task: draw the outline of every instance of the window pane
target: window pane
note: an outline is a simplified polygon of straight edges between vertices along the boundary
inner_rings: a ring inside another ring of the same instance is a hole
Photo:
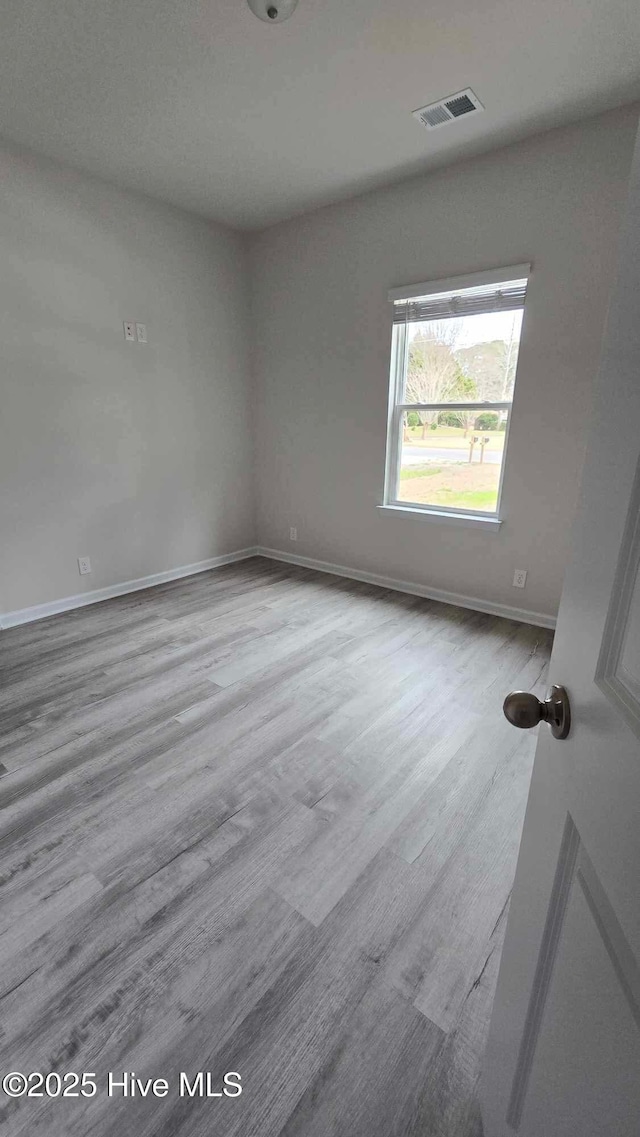
[[[497,412],[479,411],[470,412],[405,412],[402,430],[400,471],[398,487],[398,501],[438,508],[443,506],[464,511],[496,512],[508,415],[506,411]]]
[[[522,319],[522,309],[517,310],[407,324],[408,346],[404,392],[400,401],[421,403],[507,401],[512,399]]]

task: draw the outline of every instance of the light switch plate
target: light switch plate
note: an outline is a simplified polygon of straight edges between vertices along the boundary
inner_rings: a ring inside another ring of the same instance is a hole
[[[137,342],[145,344],[147,343],[147,329],[145,324],[141,323],[136,323],[136,328]]]
[[[124,331],[124,335],[125,341],[130,342],[135,342],[136,338],[136,330],[134,322],[124,321],[123,325]]]

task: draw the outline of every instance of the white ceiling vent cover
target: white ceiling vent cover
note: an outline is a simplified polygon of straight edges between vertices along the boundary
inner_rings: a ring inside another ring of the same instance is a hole
[[[484,106],[471,89],[469,88],[449,96],[439,101],[413,111],[413,116],[428,130],[436,129],[458,119],[479,113],[484,110]]]

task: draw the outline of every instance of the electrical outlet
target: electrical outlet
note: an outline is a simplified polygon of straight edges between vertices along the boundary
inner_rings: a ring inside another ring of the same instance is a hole
[[[124,335],[125,341],[130,342],[136,342],[136,326],[134,322],[124,321],[123,325],[124,329]]]
[[[148,342],[147,337],[147,329],[145,324],[141,323],[136,323],[136,329],[137,341],[140,343],[145,344]]]
[[[78,557],[78,567],[80,575],[85,575],[91,573],[91,565],[89,556]]]
[[[295,527],[290,527],[290,540],[293,541],[297,541],[297,528]]]
[[[521,569],[515,569],[513,577],[513,586],[519,588],[524,588],[526,584],[527,574],[527,570]]]

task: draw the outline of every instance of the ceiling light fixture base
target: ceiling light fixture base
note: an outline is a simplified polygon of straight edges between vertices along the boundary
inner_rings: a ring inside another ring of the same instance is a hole
[[[283,22],[292,15],[298,4],[298,0],[247,0],[249,6],[251,10],[258,18],[267,23],[275,24]]]

